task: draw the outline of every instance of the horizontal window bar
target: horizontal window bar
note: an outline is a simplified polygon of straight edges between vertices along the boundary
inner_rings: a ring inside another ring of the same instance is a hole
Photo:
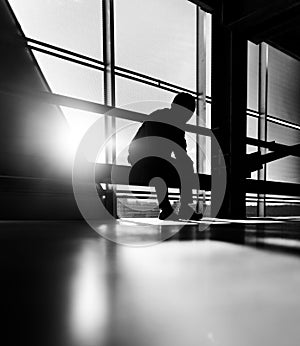
[[[300,125],[295,124],[278,118],[273,116],[269,116],[268,114],[267,119],[268,121],[286,127],[291,128],[296,130],[300,130]]]
[[[150,80],[141,80],[141,79],[134,76],[129,76],[124,74],[124,73],[116,71],[115,74],[115,75],[132,80],[151,86],[155,87],[168,91],[175,93],[177,93],[181,90],[173,90],[175,89],[167,86],[159,85],[154,82]]]
[[[57,51],[64,53],[68,55],[74,56],[84,60],[92,62],[96,64],[100,64],[100,65],[104,66],[104,62],[101,61],[75,52],[49,44],[44,42],[29,38],[24,38],[28,41],[27,42],[41,46]],[[36,46],[31,46],[32,49],[36,49]]]
[[[189,93],[194,95],[197,96],[197,92],[182,87],[165,81],[146,75],[130,70],[120,67],[116,66],[115,68],[116,72],[120,71],[130,75],[136,76],[153,82],[157,85],[159,86],[162,84],[169,87],[177,89],[181,91]],[[199,96],[201,95],[199,94],[198,94]]]
[[[259,118],[259,113],[251,109],[248,109],[247,107],[247,115],[252,117]]]

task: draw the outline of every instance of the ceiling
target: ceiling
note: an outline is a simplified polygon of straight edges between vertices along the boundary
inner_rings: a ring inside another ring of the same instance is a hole
[[[217,14],[224,25],[229,27],[234,31],[239,32],[247,38],[255,43],[266,42],[280,50],[299,60],[300,60],[300,0],[241,0],[237,1],[229,0],[188,0],[200,6],[205,10]]]

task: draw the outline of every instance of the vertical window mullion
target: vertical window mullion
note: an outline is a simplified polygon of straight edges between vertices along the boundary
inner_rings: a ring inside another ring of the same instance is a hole
[[[114,27],[114,0],[102,0],[103,16],[103,46],[104,74],[104,101],[105,105],[115,107],[115,70]],[[107,141],[105,151],[105,162],[111,164],[115,163],[116,157],[116,137],[115,133],[116,127],[116,119],[108,115],[105,115],[105,137]],[[113,186],[110,184],[106,184],[106,206],[112,215],[117,216],[117,205],[116,196],[113,190]]]
[[[196,126],[206,126],[206,51],[205,28],[205,12],[201,10],[200,6],[196,6],[196,90],[197,96],[196,105],[197,103],[196,112]],[[206,173],[206,162],[205,158],[206,148],[206,137],[196,134],[196,167],[197,173]],[[197,192],[197,206],[199,201],[199,192]]]
[[[268,45],[265,43],[261,43],[259,47],[259,91],[258,89],[259,97],[258,104],[259,110],[258,137],[260,141],[267,141],[267,105],[268,83]],[[266,195],[259,192],[258,197],[258,216],[266,216]],[[266,181],[266,171],[268,165],[264,164],[262,169],[258,170],[258,180]],[[266,154],[266,148],[258,146],[258,149],[262,155]]]

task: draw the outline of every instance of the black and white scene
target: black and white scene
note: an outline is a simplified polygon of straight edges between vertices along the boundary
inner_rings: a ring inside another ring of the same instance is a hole
[[[1,344],[6,346],[300,346],[300,0],[0,0],[0,113],[0,210]]]

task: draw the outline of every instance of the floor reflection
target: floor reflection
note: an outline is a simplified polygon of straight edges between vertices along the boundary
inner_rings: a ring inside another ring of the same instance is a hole
[[[265,345],[280,346],[285,345],[298,346],[300,336],[299,325],[300,315],[300,258],[281,251],[282,247],[299,250],[299,221],[287,221],[283,223],[238,223],[214,224],[203,233],[195,225],[183,228],[170,239],[154,246],[140,247],[120,246],[105,240],[83,223],[29,223],[2,224],[0,235],[1,240],[0,263],[3,294],[0,304],[5,323],[3,329],[7,336],[3,345],[60,346],[196,346],[203,345],[242,346]],[[135,225],[134,233],[145,232],[143,225]],[[123,232],[120,224],[114,231]]]
[[[73,276],[70,285],[70,332],[74,345],[96,345],[97,343],[104,344],[107,332],[109,311],[107,283],[104,279],[106,275],[107,267],[106,254],[106,246],[102,243],[91,241],[84,242],[75,259],[75,266]]]

